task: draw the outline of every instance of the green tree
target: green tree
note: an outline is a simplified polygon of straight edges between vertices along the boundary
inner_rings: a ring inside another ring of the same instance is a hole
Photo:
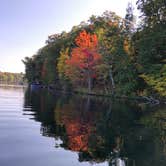
[[[132,3],[128,3],[128,5],[126,9],[125,22],[125,27],[126,35],[130,37],[131,37],[132,33],[134,33],[135,29],[135,20],[136,22],[135,17],[133,13],[134,8],[133,7]]]
[[[157,25],[155,24],[160,24],[165,25],[166,23],[166,2],[163,0],[138,0],[137,2],[137,6],[140,11],[141,11],[142,15],[141,14],[142,22],[141,26],[144,27],[152,28]]]
[[[155,92],[159,93],[161,95],[165,95],[164,91],[165,91],[166,87],[165,80],[166,79],[165,72],[165,67],[166,57],[165,59],[166,51],[165,53],[166,47],[165,45],[166,41],[166,37],[165,39],[166,31],[165,25],[166,23],[166,8],[165,1],[161,0],[138,0],[137,5],[138,5],[138,9],[142,12],[141,19],[142,19],[142,23],[133,38],[134,40],[135,49],[137,57],[137,65],[140,76],[146,83],[148,86],[149,91],[148,93],[152,94]]]
[[[25,76],[27,79],[29,83],[33,82],[35,78],[34,72],[35,70],[35,63],[33,62],[33,58],[25,57],[24,60],[21,61],[25,64]]]

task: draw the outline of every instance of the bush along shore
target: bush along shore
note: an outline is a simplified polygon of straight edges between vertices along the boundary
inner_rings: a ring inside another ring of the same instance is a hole
[[[46,41],[46,45],[39,49],[37,53],[31,57],[26,57],[22,60],[25,65],[26,71],[25,76],[30,84],[36,82],[48,87],[57,91],[81,93],[91,95],[112,96],[122,98],[135,99],[142,100],[148,103],[156,105],[156,104],[165,103],[166,93],[166,60],[165,55],[166,45],[165,47],[166,40],[165,36],[166,32],[165,26],[166,22],[165,18],[165,5],[163,1],[154,0],[154,1],[147,0],[146,2],[138,0],[137,6],[141,13],[142,17],[140,16],[141,22],[142,23],[135,28],[133,9],[132,5],[129,2],[126,12],[125,18],[118,17],[114,12],[106,11],[100,16],[96,16],[92,15],[87,22],[81,22],[80,25],[73,27],[70,32],[63,32],[59,34],[50,35]]]

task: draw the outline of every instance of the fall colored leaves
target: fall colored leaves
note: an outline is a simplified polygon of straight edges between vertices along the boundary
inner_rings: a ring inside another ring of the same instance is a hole
[[[62,53],[59,59],[58,68],[60,74],[63,67],[64,77],[68,77],[72,82],[87,82],[88,86],[91,87],[92,81],[92,80],[96,75],[96,69],[95,71],[96,66],[100,63],[101,57],[99,53],[98,52],[98,40],[96,35],[94,34],[87,33],[84,29],[76,38],[75,41],[76,47],[72,48],[70,56],[68,53],[70,51],[64,51],[64,54]],[[63,65],[67,66],[64,68]],[[60,63],[64,63],[64,64],[60,64]],[[65,53],[65,57],[64,55]]]

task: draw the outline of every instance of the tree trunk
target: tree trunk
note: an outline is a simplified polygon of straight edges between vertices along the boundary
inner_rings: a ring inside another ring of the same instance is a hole
[[[89,74],[87,79],[88,81],[88,93],[91,93],[92,83],[92,79]]]
[[[85,111],[89,111],[90,109],[90,96],[88,94],[87,99],[87,101],[85,105]]]
[[[112,73],[112,70],[110,69],[109,73],[112,86],[112,94],[114,94],[115,85]]]

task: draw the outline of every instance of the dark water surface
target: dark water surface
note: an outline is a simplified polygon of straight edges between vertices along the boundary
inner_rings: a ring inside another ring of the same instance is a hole
[[[71,96],[49,93],[43,90],[41,90],[31,92],[28,90],[20,88],[1,88],[0,89],[0,166],[89,166],[93,165],[96,166],[166,166],[166,107],[162,106],[152,107],[140,104],[129,103],[122,101],[113,101],[106,99],[81,96]]]

